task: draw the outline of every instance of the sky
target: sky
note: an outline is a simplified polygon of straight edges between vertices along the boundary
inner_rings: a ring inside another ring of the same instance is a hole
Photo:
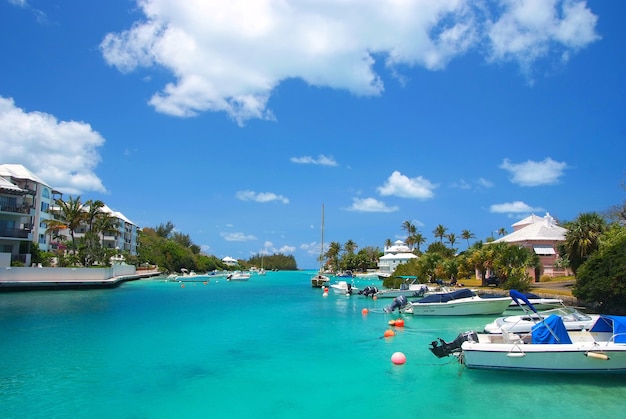
[[[459,236],[466,229],[483,241],[530,214],[551,215],[562,224],[585,212],[600,212],[623,202],[626,171],[626,40],[626,2],[598,0],[254,0],[111,0],[103,2],[32,0],[0,0],[0,164],[22,164],[67,197],[101,200],[142,228],[170,222],[209,255],[247,259],[256,254],[293,254],[300,269],[316,268],[320,250],[322,210],[324,206],[324,243],[354,241],[358,247],[384,247],[386,241],[405,240],[404,221],[413,223],[429,244],[437,240],[432,231],[440,224],[456,235],[459,252],[468,246]]]

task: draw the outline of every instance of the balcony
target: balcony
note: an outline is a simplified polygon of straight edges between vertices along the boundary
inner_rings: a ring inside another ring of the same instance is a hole
[[[10,238],[29,239],[30,233],[31,230],[20,229],[10,228],[0,228],[0,237]]]
[[[0,205],[0,212],[12,213],[21,214],[29,214],[32,209],[34,209],[34,207],[30,205]]]

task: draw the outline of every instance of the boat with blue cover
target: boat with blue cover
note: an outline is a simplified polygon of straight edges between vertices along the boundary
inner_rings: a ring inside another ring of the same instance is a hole
[[[529,333],[519,334],[504,331],[500,334],[477,333],[473,331],[461,333],[452,342],[447,342],[440,338],[432,342],[429,349],[439,358],[455,354],[461,363],[471,369],[481,369],[571,373],[626,373],[626,316],[600,315],[590,330],[568,331],[559,315],[552,314],[535,325]],[[511,298],[520,299],[526,298],[516,291],[511,289]],[[525,303],[534,310],[531,303],[527,301]]]

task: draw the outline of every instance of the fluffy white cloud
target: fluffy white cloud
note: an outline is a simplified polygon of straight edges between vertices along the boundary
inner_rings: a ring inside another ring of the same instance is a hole
[[[394,171],[387,180],[384,185],[377,188],[380,194],[384,196],[389,196],[391,195],[406,198],[428,199],[434,196],[433,190],[438,187],[437,186],[421,176],[414,178],[410,178],[402,174],[398,171]]]
[[[0,97],[0,163],[22,164],[51,186],[66,194],[77,195],[87,191],[107,192],[94,170],[100,161],[98,150],[105,142],[104,138],[87,123],[72,121],[59,121],[52,115],[38,111],[27,112],[16,106],[12,98]]]
[[[543,209],[539,207],[533,207],[521,201],[516,201],[512,202],[498,204],[494,204],[490,206],[490,212],[495,213],[502,213],[525,214],[543,211]]]
[[[347,208],[348,211],[367,212],[394,212],[399,209],[397,206],[389,207],[383,202],[377,200],[373,198],[353,198],[353,203],[351,207]]]
[[[138,67],[162,66],[175,78],[152,97],[150,103],[157,111],[178,116],[192,116],[204,111],[223,111],[240,124],[251,118],[274,119],[273,113],[266,107],[272,91],[283,79],[298,78],[312,85],[348,90],[358,95],[379,95],[385,90],[381,78],[374,70],[375,59],[385,60],[385,66],[393,75],[404,66],[420,66],[433,70],[442,69],[454,58],[474,48],[494,61],[517,61],[527,71],[536,60],[555,50],[564,57],[598,39],[595,29],[597,19],[582,0],[503,0],[499,2],[478,2],[471,0],[349,0],[339,1],[229,0],[137,0],[144,17],[122,32],[107,34],[100,45],[105,60],[125,73]]]
[[[294,157],[290,158],[291,162],[299,164],[311,164],[318,165],[333,166],[337,166],[338,164],[332,157],[328,157],[324,155],[319,155],[317,159],[310,156]]]
[[[548,157],[541,162],[531,161],[527,161],[519,164],[511,163],[509,159],[505,159],[499,167],[510,172],[512,176],[511,181],[522,186],[535,186],[557,184],[568,165],[564,162],[557,162]]]
[[[269,192],[256,192],[248,190],[243,191],[238,191],[236,194],[237,199],[244,201],[253,201],[263,203],[275,201],[279,201],[285,204],[289,204],[289,199],[281,195],[279,195]]]
[[[535,61],[548,54],[551,50],[560,51],[565,61],[569,55],[568,51],[575,51],[597,40],[599,36],[595,33],[597,18],[586,6],[585,1],[563,0],[502,0],[503,12],[496,22],[490,22],[488,32],[491,48],[491,60],[518,61],[527,72]]]

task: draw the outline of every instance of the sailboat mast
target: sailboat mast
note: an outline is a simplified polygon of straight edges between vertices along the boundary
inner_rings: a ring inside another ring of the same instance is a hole
[[[321,238],[320,259],[319,261],[320,265],[320,272],[322,272],[323,264],[323,256],[324,250],[323,252],[324,244],[324,204],[322,204],[322,208],[321,229]]]

